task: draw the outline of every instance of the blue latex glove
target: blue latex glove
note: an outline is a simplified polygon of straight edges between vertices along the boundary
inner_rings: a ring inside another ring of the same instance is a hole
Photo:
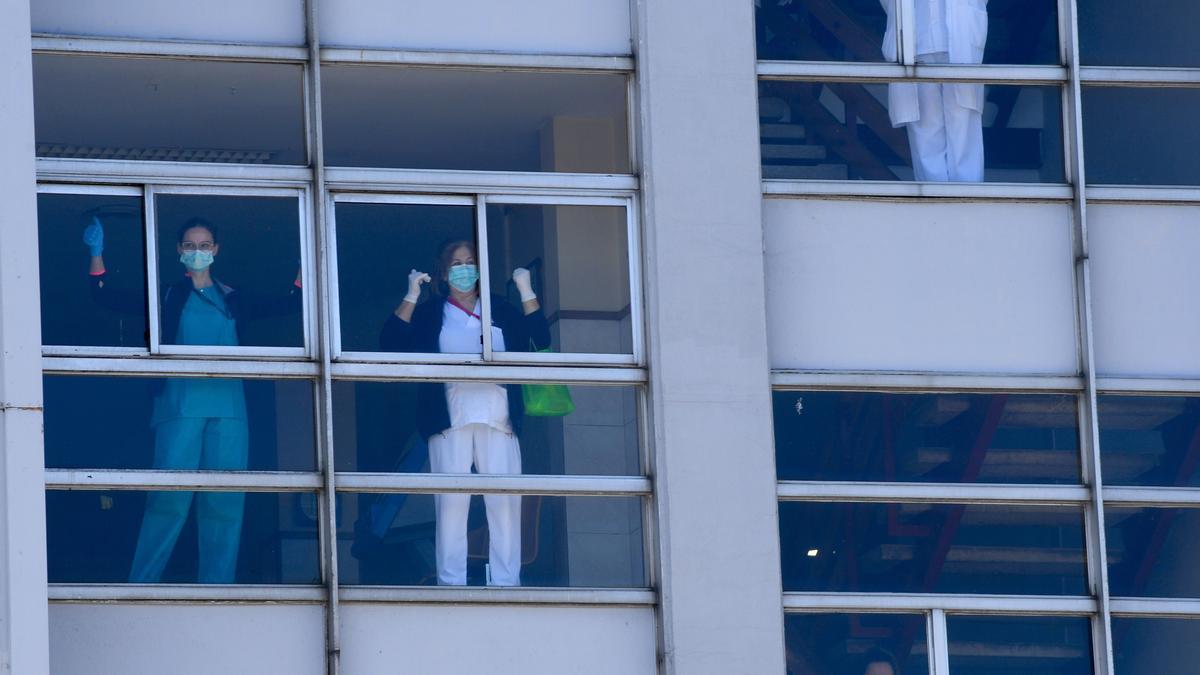
[[[104,246],[104,232],[103,227],[98,218],[93,217],[91,224],[86,227],[83,233],[83,243],[89,247],[91,257],[96,257],[102,254]]]

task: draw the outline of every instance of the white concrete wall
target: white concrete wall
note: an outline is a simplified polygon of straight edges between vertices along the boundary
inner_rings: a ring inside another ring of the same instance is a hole
[[[784,673],[779,547],[765,320],[760,164],[757,121],[753,3],[724,0],[661,1],[639,0],[637,49],[642,129],[641,141],[646,290],[658,532],[664,673],[686,675]]]
[[[323,45],[405,49],[534,52],[570,54],[628,54],[630,50],[630,16],[628,0],[458,0],[451,2],[443,0],[331,0],[320,4],[320,37]]]
[[[485,673],[492,675],[536,673],[569,673],[573,675],[654,675],[656,670],[653,610],[646,608],[467,606],[439,605],[410,606],[345,604],[341,606],[341,666],[343,674],[364,675],[407,673]]]
[[[53,604],[50,610],[51,670],[56,675],[93,675],[101,673],[128,675],[210,675],[215,672],[231,675],[323,675],[325,671],[324,609],[318,605],[259,605]]]
[[[994,373],[1075,373],[1077,347],[1074,316],[1069,209],[1067,205],[766,199],[765,206],[767,296],[772,369],[924,371]]]
[[[186,0],[105,0],[101,2],[80,2],[76,0],[30,0],[33,32],[42,33],[105,37],[253,43],[291,45],[301,45],[305,43],[304,4],[303,0],[209,0],[205,3]]]
[[[47,673],[46,550],[43,475],[41,352],[37,239],[29,4],[27,0],[0,0],[0,253],[0,383],[0,673]]]
[[[1101,375],[1200,377],[1200,265],[1196,262],[1200,247],[1200,208],[1187,206],[1118,205],[1100,204],[1089,206],[1089,238],[1092,269],[1093,326],[1097,372]]]

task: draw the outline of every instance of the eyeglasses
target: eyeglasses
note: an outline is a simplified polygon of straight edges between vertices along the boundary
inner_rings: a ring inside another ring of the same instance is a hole
[[[207,252],[211,252],[215,246],[214,242],[206,241],[207,242],[202,242],[198,245],[193,242],[180,242],[180,248],[186,252],[193,252],[197,250]]]

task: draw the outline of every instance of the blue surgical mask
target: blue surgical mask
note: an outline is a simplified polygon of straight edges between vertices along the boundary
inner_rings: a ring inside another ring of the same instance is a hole
[[[196,250],[183,252],[180,257],[180,262],[191,271],[201,271],[207,268],[213,263],[214,257],[211,251]]]
[[[464,293],[473,289],[478,281],[479,275],[477,267],[472,264],[465,264],[451,267],[448,274],[448,282],[450,286],[459,291]]]

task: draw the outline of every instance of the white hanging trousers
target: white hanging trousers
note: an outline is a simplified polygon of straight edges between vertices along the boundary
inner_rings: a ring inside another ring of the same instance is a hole
[[[914,179],[918,181],[946,181],[979,182],[984,179],[984,151],[981,113],[960,104],[956,87],[978,87],[971,83],[918,83],[916,87],[920,118],[906,124],[914,171]],[[924,58],[918,56],[917,63],[945,63],[945,54]]]
[[[521,474],[521,460],[519,444],[515,435],[484,424],[469,424],[432,435],[428,442],[432,473],[470,473],[472,463],[479,474]],[[521,495],[484,494],[489,537],[490,586],[520,586],[521,550]],[[436,524],[435,545],[439,585],[465,585],[467,580],[467,524],[471,494],[437,494],[435,498]]]

